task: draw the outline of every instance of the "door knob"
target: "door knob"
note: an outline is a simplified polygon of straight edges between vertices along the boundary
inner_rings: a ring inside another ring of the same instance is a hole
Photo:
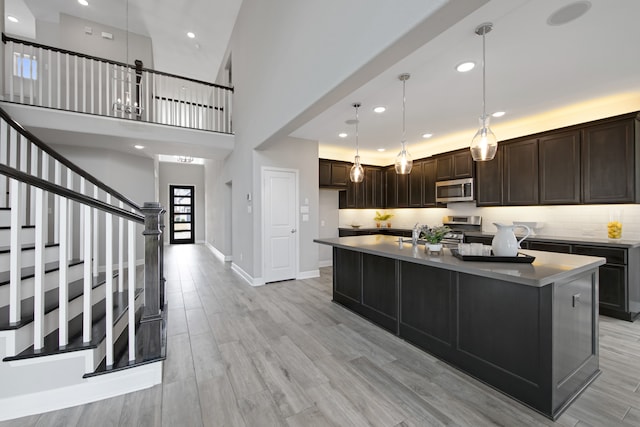
[[[291,232],[292,234],[296,232],[297,231],[294,227],[292,230],[291,228]]]

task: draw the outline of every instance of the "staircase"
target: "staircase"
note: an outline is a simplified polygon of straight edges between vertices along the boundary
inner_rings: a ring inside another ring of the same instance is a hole
[[[162,271],[161,216],[164,211],[158,203],[147,203],[140,207],[63,157],[23,128],[0,109],[0,383],[0,421],[86,403],[150,387],[161,382],[163,361],[166,353],[166,317],[164,309],[164,283]],[[136,249],[144,245],[144,259],[138,260]]]

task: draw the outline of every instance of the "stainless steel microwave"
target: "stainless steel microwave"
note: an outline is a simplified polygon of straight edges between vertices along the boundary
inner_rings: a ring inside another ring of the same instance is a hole
[[[436,182],[436,202],[441,203],[445,203],[469,201],[474,201],[473,178],[467,178],[463,179]]]

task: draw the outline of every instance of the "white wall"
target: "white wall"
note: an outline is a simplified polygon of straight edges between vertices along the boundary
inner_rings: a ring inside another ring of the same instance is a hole
[[[204,164],[205,177],[204,175],[205,184],[206,236],[205,234],[206,242],[215,248],[228,259],[230,260],[232,255],[231,227],[232,222],[231,211],[231,183],[222,183],[223,161],[219,160],[206,160]]]
[[[319,189],[319,238],[329,238],[338,237],[339,218],[338,199],[338,190],[330,189]],[[324,245],[319,245],[319,267],[323,267],[332,265],[332,247]]]
[[[203,165],[195,164],[188,164],[165,162],[159,162],[159,186],[160,202],[167,211],[165,218],[165,229],[164,240],[165,244],[169,244],[169,191],[169,185],[191,185],[195,186],[194,216],[195,218],[195,243],[203,243],[205,240],[205,219],[206,215],[205,202],[205,171]]]
[[[258,150],[254,152],[254,170],[258,171],[265,166],[292,169],[298,170],[299,188],[298,198],[299,202],[298,210],[299,220],[299,264],[298,269],[302,276],[317,274],[318,264],[318,245],[313,243],[313,239],[318,238],[319,184],[318,142],[293,138],[288,138],[264,151]],[[262,263],[262,247],[261,234],[256,234],[255,257]],[[261,197],[253,197],[253,209],[262,213]],[[309,207],[308,221],[303,221],[303,215],[300,211],[300,205]],[[261,174],[256,172],[255,178],[258,182],[254,184],[256,188],[262,188]],[[254,277],[260,277],[262,273],[262,264],[255,271]],[[255,215],[256,220],[262,221],[261,215]],[[261,229],[261,224],[256,224],[256,229]]]
[[[292,0],[277,0],[266,2],[258,0],[244,0],[230,40],[229,51],[233,59],[235,149],[224,163],[220,181],[214,184],[219,187],[232,182],[233,210],[232,214],[233,262],[250,276],[259,277],[262,272],[260,210],[256,207],[249,213],[244,201],[248,192],[257,200],[262,195],[258,177],[259,164],[254,157],[253,148],[260,147],[267,156],[271,148],[282,143],[292,131],[317,114],[395,63],[483,4],[486,0],[458,0],[442,1],[406,0],[399,6],[396,2],[358,0],[354,1],[328,0],[321,2],[300,2]],[[317,176],[317,149],[312,158],[299,158],[300,162],[314,162]],[[217,198],[213,204],[223,203],[219,196],[224,192],[212,190],[210,195]],[[284,161],[273,157],[273,166],[287,167]],[[317,206],[311,210],[317,228]],[[307,268],[318,261],[316,248],[314,257]],[[436,15],[432,15],[437,8],[444,4]]]
[[[140,206],[147,202],[154,201],[154,167],[152,159],[101,148],[95,148],[60,145],[53,145],[53,148],[65,157],[85,170],[104,183],[128,198]],[[144,260],[144,237],[142,236],[143,226],[139,224],[136,229],[136,260]],[[99,244],[99,252],[98,257],[100,265],[104,265],[104,241]],[[104,236],[104,219],[99,219],[100,234]],[[114,242],[114,251],[118,248]]]

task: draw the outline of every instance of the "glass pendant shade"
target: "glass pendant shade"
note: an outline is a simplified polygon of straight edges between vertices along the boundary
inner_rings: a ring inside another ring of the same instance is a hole
[[[484,23],[476,28],[475,33],[482,36],[483,43],[482,56],[482,105],[483,113],[479,120],[480,126],[473,138],[470,147],[471,154],[474,161],[488,161],[494,159],[497,149],[497,141],[496,137],[489,127],[490,118],[486,113],[486,63],[485,56],[486,52],[485,39],[486,34],[492,30],[493,23]]]
[[[406,82],[410,77],[410,73],[403,73],[398,78],[402,81],[403,85],[402,114],[402,135],[401,150],[396,157],[395,164],[395,170],[397,174],[403,175],[410,174],[412,168],[413,162],[412,158],[406,148]]]
[[[412,157],[410,155],[407,151],[405,145],[403,141],[401,150],[396,157],[395,164],[395,170],[397,174],[409,174],[411,171],[413,163]]]
[[[364,177],[364,170],[360,162],[360,156],[356,154],[354,164],[351,169],[350,172],[350,180],[355,183],[358,183],[363,181]]]
[[[480,127],[474,136],[471,143],[470,149],[472,157],[474,161],[485,161],[492,160],[495,156],[498,146],[496,137],[489,127],[490,117],[482,117],[479,119]]]

